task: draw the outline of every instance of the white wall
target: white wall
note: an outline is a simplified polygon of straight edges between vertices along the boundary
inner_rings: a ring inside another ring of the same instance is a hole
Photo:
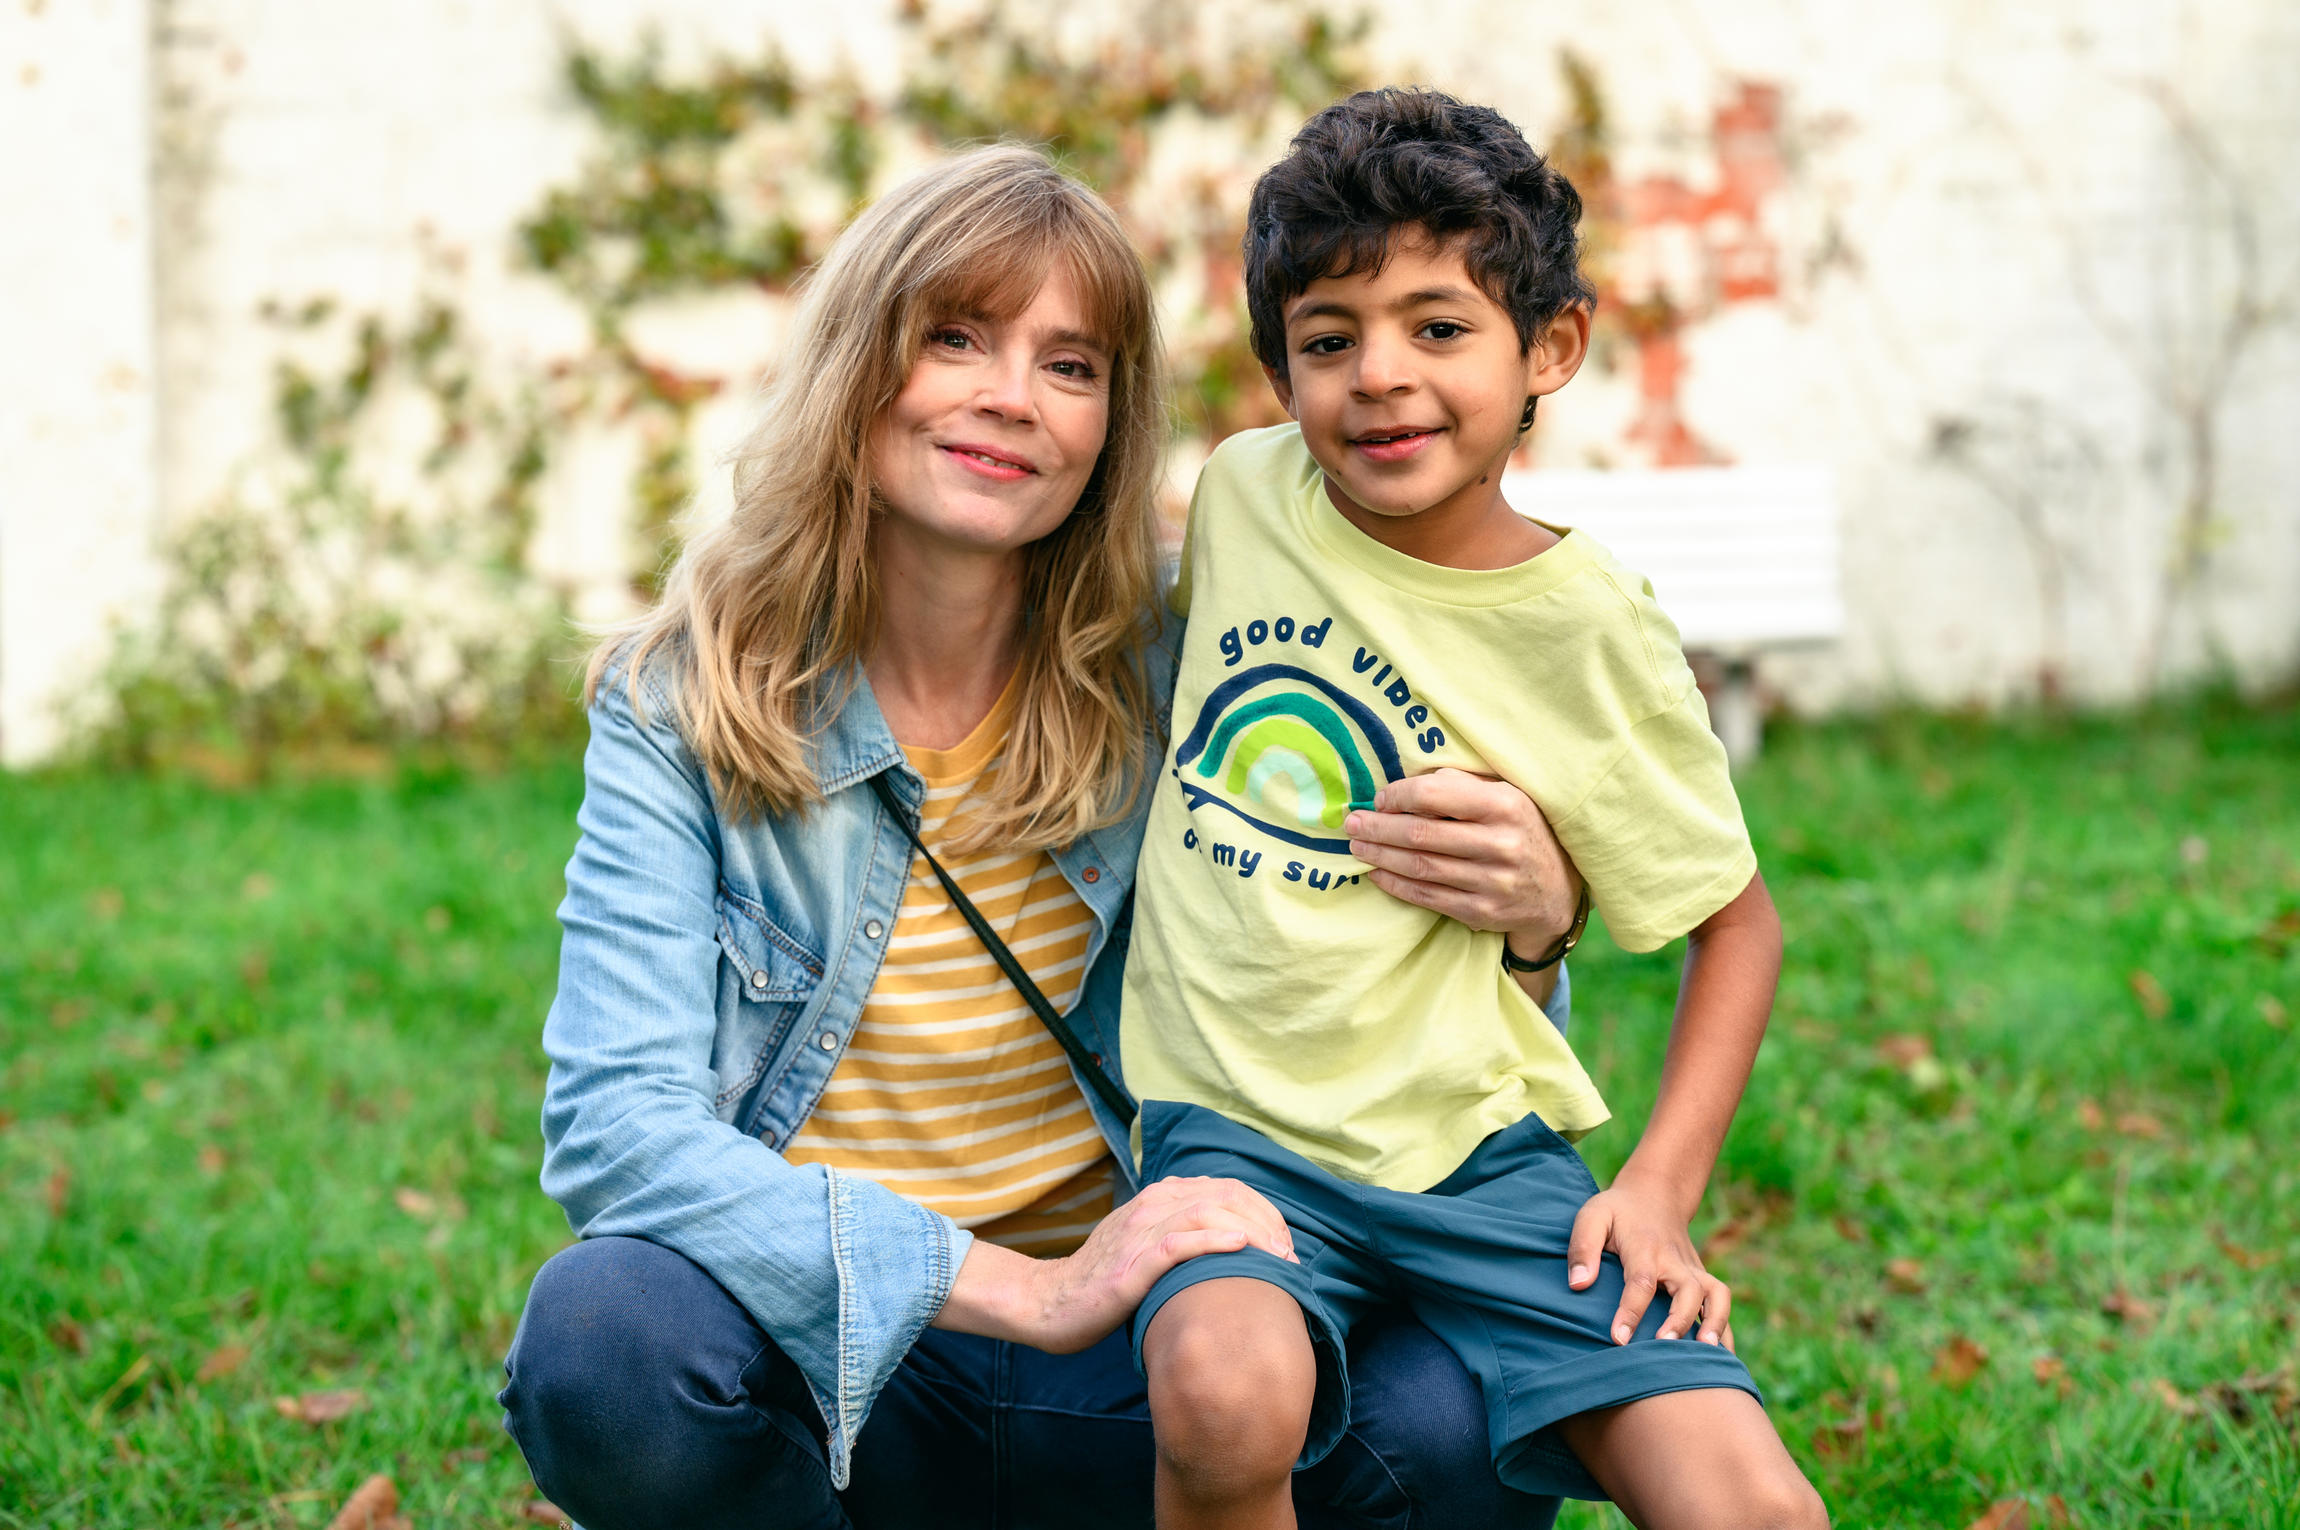
[[[12,4],[0,10],[0,305],[0,762],[21,763],[46,755],[58,741],[58,709],[76,699],[105,651],[109,624],[133,611],[153,588],[149,550],[156,508],[154,441],[156,414],[146,6],[136,0],[74,0],[58,4]]]
[[[1944,0],[1881,8],[1814,0],[1646,0],[1610,6],[1420,0],[1389,7],[1383,44],[1396,71],[1495,102],[1540,138],[1562,116],[1557,51],[1571,45],[1600,70],[1623,178],[1676,176],[1698,190],[1717,176],[1710,111],[1747,80],[1783,90],[1782,182],[1759,219],[1784,268],[1778,299],[1723,305],[1685,333],[1678,407],[1696,435],[1736,462],[1827,464],[1843,494],[1850,635],[1833,654],[1769,668],[1775,688],[1803,706],[1886,697],[1993,702],[2029,694],[2054,647],[2073,695],[2113,700],[2143,689],[2169,534],[2191,467],[2172,403],[2237,289],[2229,209],[2240,203],[2257,225],[2265,298],[2300,302],[2299,10],[2282,0],[2042,0],[2019,7]],[[0,722],[11,759],[39,751],[47,694],[85,658],[140,566],[154,496],[171,523],[216,502],[263,444],[277,338],[251,319],[263,301],[332,293],[354,309],[406,305],[424,282],[428,250],[461,256],[460,300],[505,358],[543,359],[581,346],[579,321],[544,283],[515,269],[509,224],[585,154],[585,127],[558,84],[560,39],[570,29],[620,48],[652,26],[680,59],[778,41],[805,66],[845,61],[884,83],[896,65],[890,0],[833,8],[749,0],[406,0],[384,9],[343,0],[150,0],[156,45],[147,115],[137,5],[54,0],[0,11],[1,141],[55,146],[0,162],[1,324],[0,381]],[[2200,622],[2172,625],[2165,674],[2221,663],[2258,682],[2300,665],[2300,345],[2291,308],[2242,358],[2217,419],[2222,468]],[[555,471],[536,562],[576,586],[592,616],[625,600],[622,446],[591,438]],[[1549,463],[1634,462],[1635,369],[1582,377],[1544,412],[1539,453]],[[738,297],[646,317],[642,339],[679,355],[764,352],[775,324],[766,304]],[[142,194],[147,156],[157,160],[159,449],[153,489],[150,319]],[[1654,230],[1636,257],[1692,301],[1713,276],[1680,231]],[[2018,516],[2026,495],[2064,588],[2058,638]],[[1936,424],[1957,417],[1985,427],[1961,465],[1936,449]],[[2233,203],[2180,146],[2186,126],[2214,145]],[[741,425],[739,389],[705,422],[709,448]],[[19,57],[46,71],[23,85]]]

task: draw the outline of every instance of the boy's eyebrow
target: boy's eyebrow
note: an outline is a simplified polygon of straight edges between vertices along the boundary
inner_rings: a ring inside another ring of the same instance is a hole
[[[1391,312],[1400,312],[1429,305],[1473,302],[1478,294],[1460,286],[1444,285],[1415,291],[1401,295],[1386,306]],[[1309,318],[1354,318],[1360,313],[1359,307],[1333,298],[1296,307],[1286,315],[1286,323]]]

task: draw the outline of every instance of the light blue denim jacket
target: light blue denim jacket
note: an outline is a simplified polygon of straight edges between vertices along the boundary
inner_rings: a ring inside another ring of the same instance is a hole
[[[812,762],[826,799],[805,815],[722,820],[703,769],[681,738],[660,665],[647,667],[636,711],[621,673],[605,678],[593,703],[579,841],[568,868],[559,987],[543,1033],[551,1064],[545,1097],[543,1186],[580,1236],[636,1235],[677,1250],[714,1276],[797,1363],[826,1421],[833,1482],[847,1484],[852,1444],[878,1391],[947,1298],[973,1235],[873,1181],[816,1165],[792,1166],[777,1151],[808,1117],[852,1036],[892,931],[912,858],[903,830],[885,815],[866,782],[890,769],[898,795],[914,808],[923,793],[859,672],[846,701],[815,733]],[[1114,1076],[1119,1072],[1118,1014],[1147,793],[1133,816],[1054,853],[1055,863],[1096,920],[1073,1025]],[[1127,1127],[1080,1081],[1123,1177],[1121,1198],[1134,1190]],[[1569,1000],[1562,980],[1549,1013],[1562,1026]],[[1162,705],[1171,672],[1155,674]]]

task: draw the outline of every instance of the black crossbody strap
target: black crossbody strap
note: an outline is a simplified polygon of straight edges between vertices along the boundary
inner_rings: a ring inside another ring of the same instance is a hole
[[[895,793],[884,771],[869,778],[872,790],[909,839],[986,950],[1105,1104],[1120,1117],[1130,1123],[1138,1111],[1135,1101],[1110,1075],[1060,1014],[969,898],[925,846],[910,816]]]

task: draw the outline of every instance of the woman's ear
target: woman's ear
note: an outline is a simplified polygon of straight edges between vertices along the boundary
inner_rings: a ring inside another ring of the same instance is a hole
[[[1588,355],[1592,316],[1589,306],[1576,303],[1553,318],[1541,338],[1527,353],[1527,391],[1530,396],[1539,397],[1556,391],[1572,379]]]

